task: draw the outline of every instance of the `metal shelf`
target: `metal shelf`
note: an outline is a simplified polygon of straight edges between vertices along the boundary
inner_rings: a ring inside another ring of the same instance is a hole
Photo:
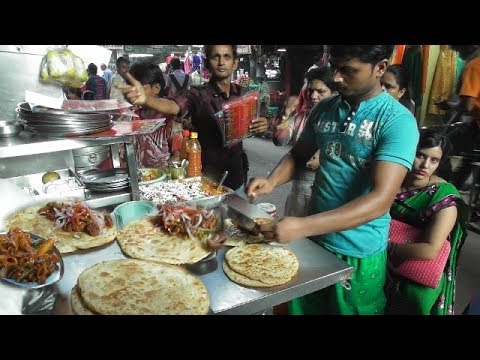
[[[52,138],[27,131],[22,131],[18,136],[9,138],[0,138],[0,169],[3,165],[5,170],[11,169],[15,166],[20,166],[28,172],[13,176],[7,171],[3,174],[7,180],[13,178],[29,177],[32,173],[27,171],[34,171],[35,166],[29,167],[30,163],[38,163],[37,155],[42,154],[52,154],[50,155],[44,155],[42,161],[51,162],[61,156],[61,152],[93,146],[106,145],[125,144],[126,150],[126,158],[130,180],[130,189],[116,192],[93,192],[87,189],[85,191],[85,200],[87,204],[93,208],[104,207],[121,203],[132,200],[139,200],[139,194],[137,174],[137,169],[132,141],[134,137],[129,135],[101,138]],[[114,166],[118,167],[120,163],[115,164],[114,160]],[[13,159],[18,157],[23,159]]]
[[[103,145],[109,145],[126,142],[131,142],[131,136],[120,136],[114,137],[93,139],[85,138],[52,138],[27,131],[22,131],[18,136],[7,138],[0,138],[0,158],[8,158],[12,157],[34,155],[38,154],[77,149],[90,146]]]

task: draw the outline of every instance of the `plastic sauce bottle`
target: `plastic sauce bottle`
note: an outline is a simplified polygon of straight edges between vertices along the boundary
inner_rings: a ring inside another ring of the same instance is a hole
[[[191,132],[190,139],[187,143],[186,147],[187,159],[189,163],[187,171],[187,176],[190,177],[201,176],[202,165],[201,162],[201,148],[200,144],[198,140],[198,132]]]
[[[180,160],[187,159],[186,145],[189,140],[190,135],[190,131],[188,130],[183,130],[182,133],[183,138],[181,147],[180,152]]]

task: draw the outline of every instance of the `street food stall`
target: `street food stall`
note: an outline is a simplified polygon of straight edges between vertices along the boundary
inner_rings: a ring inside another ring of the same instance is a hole
[[[236,195],[231,189],[204,177],[188,178],[174,165],[176,177],[166,177],[164,171],[138,171],[132,141],[135,132],[155,129],[162,125],[161,120],[134,126],[136,122],[118,123],[111,117],[105,120],[102,112],[80,113],[76,111],[45,109],[35,112],[24,104],[23,91],[16,91],[19,96],[13,103],[0,107],[5,114],[13,111],[23,130],[0,137],[0,188],[10,195],[0,214],[0,313],[7,314],[253,314],[273,306],[352,278],[352,267],[308,239],[299,239],[289,244],[266,244],[258,230],[259,221],[272,221],[273,217]],[[215,236],[225,236],[227,241],[221,247],[213,249],[207,245]],[[266,261],[268,269],[259,270],[257,256]],[[125,147],[125,162],[121,161],[120,150]],[[30,55],[35,57],[37,66],[41,55]],[[32,88],[26,81],[24,90]]]

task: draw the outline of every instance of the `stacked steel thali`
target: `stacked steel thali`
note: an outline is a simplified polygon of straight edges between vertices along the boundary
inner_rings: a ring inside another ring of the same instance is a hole
[[[19,117],[26,129],[34,132],[58,137],[69,136],[87,135],[96,133],[110,129],[114,124],[113,120],[113,115],[104,111],[92,112],[69,110],[60,110],[37,106],[33,112],[28,102],[24,102],[17,105],[17,112]]]
[[[129,175],[126,169],[117,168],[113,169],[94,169],[85,171],[81,173],[80,177],[82,181],[85,185],[87,189],[94,191],[105,192],[113,192],[125,189],[130,186],[130,180]]]

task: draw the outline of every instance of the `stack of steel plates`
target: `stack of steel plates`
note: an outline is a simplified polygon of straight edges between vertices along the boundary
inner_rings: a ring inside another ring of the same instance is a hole
[[[111,128],[114,124],[112,120],[112,115],[104,112],[92,112],[90,113],[51,109],[42,107],[33,112],[28,103],[24,102],[17,105],[17,112],[26,129],[35,132],[59,137],[66,136],[86,135],[100,132]]]
[[[104,192],[113,192],[125,189],[129,187],[130,181],[128,173],[126,169],[114,168],[116,169],[95,169],[84,171],[80,176],[80,177],[86,188],[93,191]]]

